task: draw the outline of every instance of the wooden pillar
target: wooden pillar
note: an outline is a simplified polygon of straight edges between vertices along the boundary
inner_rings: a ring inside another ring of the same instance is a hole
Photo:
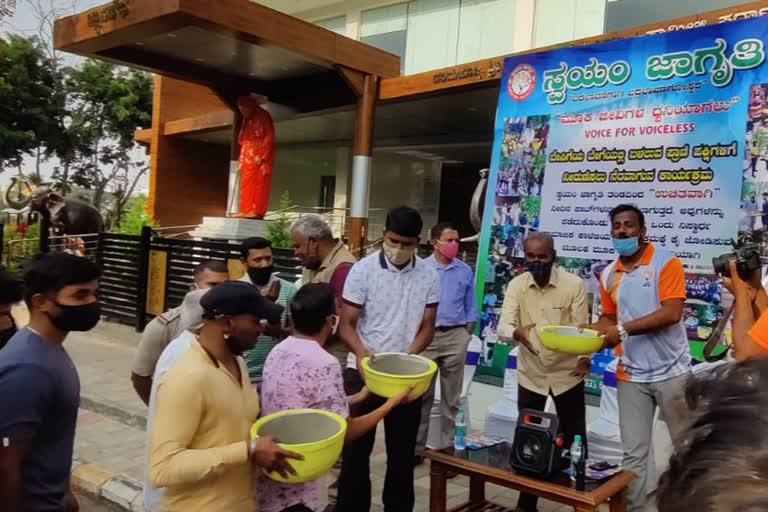
[[[238,169],[238,162],[240,151],[239,134],[242,123],[242,115],[237,107],[233,108],[234,119],[233,117],[233,131],[230,149],[229,184],[228,188],[227,207],[226,215],[229,216],[240,213],[240,175]]]
[[[353,150],[349,229],[349,247],[352,253],[360,257],[364,256],[363,249],[367,236],[368,211],[369,203],[371,165],[372,156],[373,125],[376,100],[378,93],[378,77],[371,75],[365,75],[361,93],[358,98],[356,127]]]

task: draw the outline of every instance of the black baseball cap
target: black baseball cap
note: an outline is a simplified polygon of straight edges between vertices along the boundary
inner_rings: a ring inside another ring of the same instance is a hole
[[[200,300],[200,304],[203,308],[205,317],[223,315],[234,316],[244,314],[250,314],[259,319],[265,319],[272,324],[280,324],[283,307],[265,298],[256,287],[243,281],[228,281],[211,288]]]

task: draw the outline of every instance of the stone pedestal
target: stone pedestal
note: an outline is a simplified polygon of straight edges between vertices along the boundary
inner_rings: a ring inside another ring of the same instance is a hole
[[[219,217],[203,217],[203,221],[190,235],[195,238],[200,238],[217,240],[238,241],[246,238],[256,236],[267,237],[267,223],[263,220],[241,218]]]

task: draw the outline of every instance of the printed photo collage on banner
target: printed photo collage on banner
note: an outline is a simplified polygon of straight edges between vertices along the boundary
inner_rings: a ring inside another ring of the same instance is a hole
[[[693,357],[701,361],[704,342],[725,316],[726,299],[719,277],[713,274],[712,258],[732,251],[731,239],[764,241],[768,225],[768,66],[763,42],[768,38],[768,29],[763,20],[753,19],[660,34],[506,58],[499,95],[477,270],[478,288],[482,290],[481,334],[491,354],[507,283],[522,271],[524,238],[534,230],[548,231],[555,238],[559,266],[582,278],[589,296],[593,318],[600,313],[599,275],[616,256],[612,246],[608,213],[622,202],[636,205],[645,213],[648,241],[675,253],[686,267],[686,303],[684,319]],[[598,393],[603,369],[613,356],[605,351],[593,357],[593,378],[587,383],[590,392]]]

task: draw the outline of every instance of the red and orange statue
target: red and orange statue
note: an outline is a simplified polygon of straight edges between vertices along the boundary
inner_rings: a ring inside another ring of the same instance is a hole
[[[245,96],[237,99],[237,105],[243,117],[238,139],[240,150],[238,162],[239,182],[239,213],[231,215],[237,217],[262,219],[267,212],[270,187],[271,175],[274,162],[274,126],[271,114],[261,107],[259,99]]]

